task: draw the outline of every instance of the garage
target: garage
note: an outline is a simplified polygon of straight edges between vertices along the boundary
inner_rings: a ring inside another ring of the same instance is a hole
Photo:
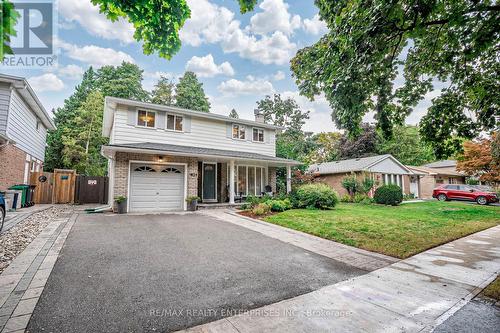
[[[130,165],[130,181],[129,212],[156,212],[180,210],[184,210],[185,196],[185,167],[182,165],[162,165],[134,163]]]

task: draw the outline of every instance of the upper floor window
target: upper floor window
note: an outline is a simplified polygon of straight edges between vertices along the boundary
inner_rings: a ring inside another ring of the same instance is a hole
[[[156,116],[155,112],[139,110],[138,112],[137,125],[140,126],[144,127],[153,128],[155,127],[155,116]]]
[[[264,142],[264,131],[263,129],[253,128],[253,141],[260,142]]]
[[[182,116],[167,114],[167,124],[166,126],[167,130],[178,131],[183,131],[183,118]]]
[[[243,125],[233,124],[232,133],[233,140],[234,139],[238,139],[245,140],[245,126]]]

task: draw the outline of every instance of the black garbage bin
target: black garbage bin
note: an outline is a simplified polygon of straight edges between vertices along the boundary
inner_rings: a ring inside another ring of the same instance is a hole
[[[28,185],[29,187],[27,193],[28,191],[27,202],[28,206],[33,206],[35,204],[34,201],[34,193],[36,186],[37,185]]]

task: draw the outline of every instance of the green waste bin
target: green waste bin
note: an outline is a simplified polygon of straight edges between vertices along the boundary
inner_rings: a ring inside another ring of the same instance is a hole
[[[29,205],[28,200],[29,193],[28,192],[30,189],[30,185],[18,184],[19,185],[15,185],[9,188],[11,190],[17,190],[22,191],[21,200],[21,207],[26,207]]]

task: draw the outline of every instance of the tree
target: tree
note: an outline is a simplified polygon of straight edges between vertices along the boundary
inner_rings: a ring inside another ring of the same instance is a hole
[[[5,54],[12,54],[13,52],[10,46],[11,36],[15,36],[15,32],[14,28],[17,22],[19,15],[14,9],[14,5],[8,0],[3,0],[1,6],[1,23],[0,27],[2,42],[0,46],[0,59],[3,59]]]
[[[86,122],[92,120],[92,133],[94,128],[102,129],[102,117],[91,118],[82,106],[85,102],[88,107],[98,102],[94,101],[100,96],[103,104],[105,96],[109,96],[141,100],[147,100],[148,94],[142,88],[142,71],[136,65],[123,62],[121,66],[104,66],[96,72],[90,67],[84,74],[81,84],[77,86],[72,96],[65,100],[63,107],[55,111],[55,122],[58,129],[48,134],[46,156],[44,168],[48,171],[58,168],[76,169],[80,172],[84,172],[90,175],[102,175],[102,168],[100,150],[101,142],[97,140],[90,140],[86,146],[83,139],[88,132]],[[87,99],[93,93],[94,103],[90,103]],[[98,174],[90,174],[94,171]],[[86,120],[81,123],[80,119]]]
[[[463,145],[464,151],[457,163],[457,170],[463,172],[469,176],[477,177],[480,181],[489,182],[500,182],[500,161],[492,156],[492,142],[494,142],[499,134],[497,132],[492,134],[492,138],[485,138],[475,141],[466,141]]]
[[[302,132],[302,127],[309,118],[310,111],[303,112],[293,98],[282,99],[280,94],[274,94],[273,97],[268,95],[262,100],[257,102],[257,107],[256,111],[261,113],[264,117],[264,121],[285,128],[285,131],[294,132]]]
[[[99,176],[105,175],[107,167],[105,158],[100,153],[100,147],[108,142],[107,138],[102,137],[102,125],[104,105],[104,98],[101,92],[97,91],[93,91],[88,95],[86,99],[77,110],[76,115],[71,121],[71,125],[64,128],[62,138],[64,146],[63,153],[63,160],[64,164],[72,167],[80,174]]]
[[[47,146],[45,155],[44,170],[48,171],[52,171],[53,169],[66,167],[63,161],[63,152],[64,146],[62,136],[65,128],[70,127],[70,122],[76,115],[78,109],[86,99],[89,93],[97,88],[96,81],[96,73],[91,66],[84,74],[82,78],[82,82],[75,88],[75,92],[67,99],[64,102],[64,106],[53,111],[54,117],[54,121],[56,125],[56,130],[49,132],[47,138]]]
[[[378,142],[376,150],[381,154],[391,154],[402,163],[406,165],[419,166],[436,160],[432,147],[427,143],[422,140],[417,126],[411,126],[399,126],[395,127],[393,136],[389,139],[382,139]]]
[[[358,136],[354,138],[349,137],[347,134],[343,134],[339,142],[337,155],[338,159],[343,159],[358,158],[363,157],[372,156],[377,154],[377,146],[380,139],[375,127],[366,123],[362,125],[362,133]]]
[[[174,88],[175,86],[173,82],[162,76],[161,76],[159,80],[155,86],[151,94],[151,102],[157,104],[170,105],[174,105]]]
[[[328,26],[329,32],[315,44],[300,50],[290,63],[301,94],[312,99],[323,92],[333,110],[332,117],[339,128],[347,130],[350,136],[358,136],[362,130],[361,123],[364,115],[374,111],[378,127],[386,138],[391,136],[394,125],[401,125],[424,95],[433,89],[432,80],[436,79],[447,83],[448,87],[435,99],[420,124],[423,138],[432,144],[438,157],[448,155],[457,148],[461,139],[471,139],[481,132],[495,127],[495,116],[499,117],[500,85],[498,54],[498,38],[500,6],[491,0],[422,1],[348,0],[335,1],[327,0],[316,0],[320,17]],[[395,87],[394,81],[399,76],[404,80],[401,86]]]
[[[144,101],[148,99],[148,93],[142,88],[143,70],[136,65],[131,63],[123,62],[120,66],[103,66],[98,70],[96,83],[103,96],[109,96]]]
[[[337,159],[339,145],[342,134],[337,132],[324,132],[314,135],[312,138],[315,144],[306,158],[306,162],[313,163],[322,163],[332,161]]]
[[[229,114],[229,117],[236,119],[239,119],[239,116],[236,110],[233,108]]]
[[[183,108],[204,112],[210,112],[210,104],[207,98],[203,89],[203,84],[198,81],[196,74],[188,70],[179,80],[178,84],[176,86],[176,106]]]

